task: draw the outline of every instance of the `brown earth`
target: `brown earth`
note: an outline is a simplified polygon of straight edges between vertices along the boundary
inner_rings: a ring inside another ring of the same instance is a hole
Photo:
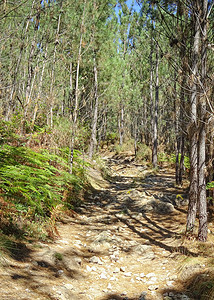
[[[193,241],[184,239],[187,194],[184,188],[174,187],[174,171],[163,167],[154,175],[147,166],[135,163],[133,156],[116,156],[106,160],[109,171],[105,180],[98,169],[91,168],[89,177],[92,187],[78,214],[72,217],[64,216],[57,226],[60,236],[52,242],[20,243],[13,252],[13,258],[9,257],[2,259],[0,278],[0,299],[5,300],[29,299],[78,300],[92,299],[97,300],[124,299],[128,300],[159,299],[173,300],[202,299],[193,292],[197,276],[209,277],[214,260],[213,253],[213,236],[211,231],[209,235],[209,241],[205,246]]]

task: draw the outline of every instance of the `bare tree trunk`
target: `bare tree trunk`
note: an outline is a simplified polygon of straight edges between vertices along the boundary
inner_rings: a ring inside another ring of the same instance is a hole
[[[191,99],[190,97],[191,103],[191,122],[189,128],[190,150],[190,183],[189,200],[187,220],[186,229],[187,234],[193,232],[196,216],[197,207],[198,193],[198,153],[197,144],[198,140],[197,133],[197,87],[198,65],[199,51],[200,33],[200,29],[198,20],[194,17],[195,23],[195,30],[193,48],[193,59],[192,72],[192,76]]]
[[[5,119],[7,122],[10,118],[12,112],[13,112],[15,104],[14,103],[15,95],[15,91],[19,69],[21,63],[24,47],[24,40],[26,36],[26,32],[27,33],[30,21],[30,19],[28,16],[24,32],[22,38],[19,55],[16,65],[15,72],[14,71],[12,86],[9,98],[8,105],[7,113],[6,114]],[[31,7],[31,11],[30,15],[32,15],[32,13],[34,6],[35,0],[34,0]]]
[[[153,145],[152,158],[152,162],[154,167],[157,167],[157,156],[158,138],[158,115],[159,97],[159,48],[157,43],[156,45],[156,74],[155,93],[155,106],[153,126]]]
[[[120,114],[119,117],[119,132],[120,146],[122,146],[124,138],[124,106],[121,102]]]
[[[28,60],[28,72],[26,88],[25,93],[24,112],[24,114],[22,124],[23,122],[22,130],[24,134],[25,132],[25,127],[27,119],[28,111],[31,101],[31,95],[34,82],[36,74],[34,69],[33,68],[33,63],[32,65],[33,59],[33,58],[36,46],[35,35],[34,37],[31,44],[30,52]]]
[[[151,140],[153,141],[154,124],[153,111],[153,35],[152,37],[153,29],[151,33],[151,34],[150,57],[150,107],[151,123]]]
[[[81,28],[81,32],[79,46],[77,62],[76,77],[75,94],[74,113],[73,111],[72,129],[71,139],[70,150],[70,173],[72,174],[73,167],[74,149],[75,139],[77,127],[77,120],[79,105],[79,73],[82,48],[82,43],[83,35],[84,29],[83,31],[85,17],[86,1],[84,3],[84,8],[82,17]]]
[[[45,61],[43,62],[41,74],[39,81],[38,92],[35,103],[34,111],[32,119],[31,128],[33,128],[35,122],[38,109],[38,103],[40,100],[42,87],[44,72],[46,64],[47,54],[47,45],[46,45],[44,57],[45,57]]]
[[[94,110],[94,114],[92,124],[92,129],[90,146],[89,151],[89,158],[91,159],[94,153],[95,148],[97,144],[97,137],[96,139],[97,132],[97,128],[98,110],[99,101],[98,92],[98,76],[97,71],[96,60],[94,56],[94,85],[95,83],[94,90],[95,103]]]
[[[185,150],[185,138],[183,133],[181,133],[181,137],[180,150],[180,156],[179,171],[179,184],[182,185],[183,181],[184,164]]]
[[[73,95],[73,93],[72,95],[73,91],[73,66],[72,62],[70,62],[69,69],[69,89],[68,104],[69,112],[71,116],[72,105]]]
[[[57,48],[59,37],[60,26],[61,20],[61,11],[58,18],[58,21],[56,33],[54,49],[53,58],[52,68],[51,75],[50,93],[50,126],[52,129],[53,125],[53,113],[54,99],[54,95],[53,90],[54,92],[55,75],[55,71],[56,55]],[[62,7],[62,2],[61,5]]]
[[[207,223],[207,212],[206,189],[206,176],[205,172],[206,164],[205,166],[206,158],[206,100],[205,96],[206,90],[206,75],[207,43],[207,0],[203,0],[202,9],[203,12],[202,16],[203,20],[201,28],[202,39],[201,40],[201,93],[199,103],[200,116],[199,135],[199,142],[198,153],[199,157],[198,162],[198,181],[199,195],[198,199],[199,203],[199,224],[198,237],[199,241],[205,242],[207,239],[207,230],[208,232]]]
[[[104,140],[106,136],[107,126],[107,107],[105,103],[103,104],[102,115],[102,120],[101,125],[99,129],[99,136],[98,143],[98,147],[100,146],[101,140]]]
[[[137,132],[138,134],[137,129],[137,118],[135,115],[134,124],[134,148],[135,156],[136,158],[138,149],[136,148],[138,148],[137,145],[137,136],[138,136]]]

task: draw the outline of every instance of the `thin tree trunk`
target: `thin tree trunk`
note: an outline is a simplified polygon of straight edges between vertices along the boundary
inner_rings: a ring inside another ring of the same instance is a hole
[[[72,107],[73,93],[72,95],[73,91],[73,66],[72,62],[70,62],[69,69],[69,90],[68,105],[70,116],[71,114]]]
[[[138,152],[137,145],[137,118],[135,115],[134,128],[134,146],[135,158],[137,155],[137,150]]]
[[[180,159],[181,143],[181,139],[179,127],[180,123],[180,101],[177,96],[176,76],[176,74],[175,73],[174,82],[174,95],[175,101],[174,105],[175,115],[175,131],[176,141],[175,145],[176,157],[175,170],[175,174],[176,184],[179,185],[180,183],[180,179],[179,181],[180,175]]]
[[[37,97],[35,103],[34,111],[32,119],[31,128],[33,128],[35,122],[38,109],[38,102],[40,101],[42,86],[44,74],[45,66],[46,66],[47,52],[47,45],[46,45],[44,57],[45,57],[45,61],[43,62],[41,74],[39,81],[38,92]]]
[[[25,132],[25,127],[28,116],[28,111],[31,101],[31,95],[34,82],[36,74],[34,69],[33,71],[33,66],[32,61],[33,63],[33,58],[36,46],[35,35],[32,41],[30,52],[28,60],[28,75],[26,87],[25,94],[24,113],[23,119],[22,124],[23,122],[22,130],[24,134]]]
[[[185,138],[183,133],[181,133],[181,137],[180,150],[180,155],[179,170],[179,184],[182,185],[183,179],[184,165],[185,149]]]
[[[120,146],[124,145],[123,144],[124,134],[124,106],[121,102],[121,106],[119,118],[119,132]]]
[[[101,125],[99,129],[99,133],[98,146],[99,147],[101,143],[101,140],[104,140],[106,136],[107,126],[107,107],[105,103],[102,105],[104,106],[102,112],[103,110],[102,115],[102,120]]]
[[[97,128],[98,110],[99,101],[98,92],[98,76],[97,71],[96,60],[94,56],[94,85],[95,83],[94,90],[94,96],[95,100],[94,113],[92,124],[92,129],[90,146],[89,151],[89,158],[91,159],[94,153],[95,148],[97,144],[97,137],[96,139],[97,132]]]
[[[81,28],[81,32],[79,46],[77,62],[76,77],[75,94],[74,113],[73,111],[72,129],[71,140],[70,149],[70,172],[72,175],[73,167],[74,149],[76,132],[78,111],[79,105],[79,73],[81,56],[82,48],[83,30],[85,17],[86,1],[84,3],[84,8],[82,17]]]
[[[200,33],[200,29],[198,21],[194,17],[195,23],[195,31],[193,47],[193,58],[192,73],[192,77],[191,98],[190,96],[191,104],[191,121],[189,129],[190,149],[190,183],[189,200],[186,230],[187,233],[193,233],[194,226],[196,217],[197,206],[198,194],[198,153],[197,144],[198,140],[197,133],[197,85],[198,67],[199,49]]]
[[[208,232],[207,223],[207,212],[206,189],[206,176],[205,172],[206,164],[205,166],[206,158],[206,99],[204,94],[206,93],[206,61],[207,57],[206,53],[207,49],[207,6],[207,0],[204,0],[202,5],[203,15],[202,14],[203,20],[201,30],[202,37],[201,42],[201,82],[202,86],[200,100],[199,99],[200,120],[198,156],[199,156],[198,163],[198,181],[199,195],[198,199],[199,203],[199,224],[198,237],[199,241],[205,242],[207,239],[207,230]]]
[[[53,125],[53,113],[54,99],[54,95],[53,90],[54,92],[55,75],[55,71],[56,55],[57,48],[59,36],[60,27],[61,19],[61,11],[58,18],[57,30],[56,32],[55,43],[53,57],[52,69],[51,74],[50,94],[50,126],[52,129]],[[62,7],[62,3],[61,1],[61,5]]]
[[[19,69],[21,63],[24,47],[24,40],[26,36],[26,32],[27,33],[30,21],[30,19],[28,16],[24,32],[22,38],[19,55],[16,65],[15,72],[14,71],[12,86],[9,98],[8,105],[7,114],[6,112],[5,120],[8,121],[14,109],[15,104],[14,103],[15,95],[15,91],[17,80]],[[34,0],[31,7],[31,11],[30,15],[32,15],[32,13],[34,6],[35,0]]]
[[[152,30],[151,34],[150,57],[150,107],[151,123],[151,140],[153,141],[154,137],[153,139],[154,126],[153,109],[153,35],[152,37],[153,30]]]
[[[153,131],[153,147],[152,158],[152,162],[154,167],[157,167],[157,156],[158,138],[158,115],[159,97],[159,48],[157,43],[156,45],[156,74],[155,93],[155,106],[153,126],[154,126]]]

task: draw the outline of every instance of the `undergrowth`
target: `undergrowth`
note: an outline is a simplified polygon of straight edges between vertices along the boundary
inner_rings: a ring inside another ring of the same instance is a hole
[[[78,150],[74,151],[74,165],[72,175],[69,171],[69,148],[58,149],[57,152],[45,149],[32,149],[25,146],[19,146],[19,136],[10,123],[1,122],[0,127],[0,250],[7,248],[8,242],[8,237],[21,239],[26,238],[38,238],[43,240],[49,237],[54,237],[57,233],[55,222],[63,212],[75,209],[80,203],[86,182],[85,171],[85,163],[81,158],[81,154]]]

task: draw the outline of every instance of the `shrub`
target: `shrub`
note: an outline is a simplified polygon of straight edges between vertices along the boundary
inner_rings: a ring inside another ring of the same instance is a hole
[[[149,163],[152,159],[152,151],[150,147],[145,144],[138,144],[138,149],[137,153],[136,158],[138,161],[149,161]]]

